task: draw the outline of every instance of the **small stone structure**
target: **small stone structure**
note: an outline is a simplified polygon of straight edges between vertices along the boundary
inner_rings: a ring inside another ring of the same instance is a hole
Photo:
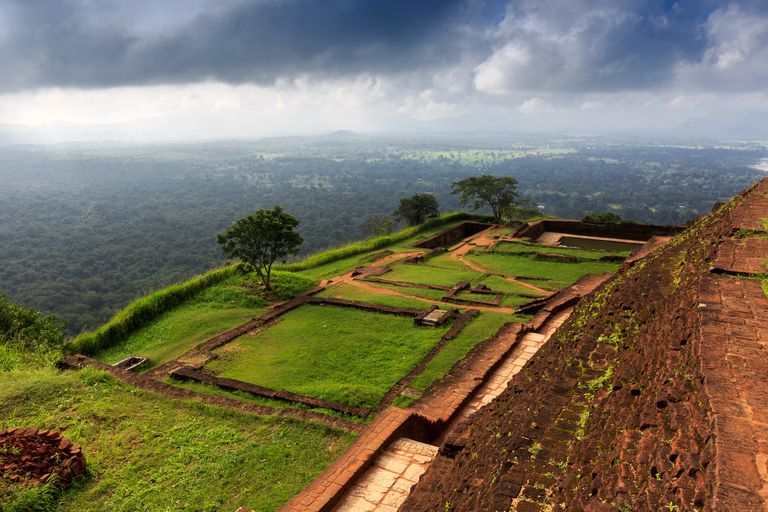
[[[52,475],[59,478],[62,485],[67,486],[72,479],[85,473],[86,465],[81,446],[71,443],[69,439],[52,430],[40,430],[32,428],[10,428],[0,432],[0,474],[14,482],[46,482]]]
[[[410,247],[426,249],[432,249],[469,237],[487,229],[493,225],[469,221],[463,221],[455,226],[440,232],[426,239],[416,242]]]
[[[576,220],[552,219],[542,219],[542,220],[525,223],[516,230],[512,237],[537,239],[545,232],[552,232],[594,237],[643,241],[647,241],[655,236],[673,236],[684,231],[687,226],[660,226],[636,223],[589,222]]]
[[[145,357],[135,356],[131,356],[114,364],[113,366],[130,371],[136,371],[142,366],[148,363],[149,359]]]

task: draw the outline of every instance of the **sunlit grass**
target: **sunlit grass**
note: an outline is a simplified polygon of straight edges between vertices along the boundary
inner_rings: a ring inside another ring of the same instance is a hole
[[[518,293],[530,295],[542,296],[546,294],[532,289],[520,283],[514,282],[497,275],[491,275],[484,278],[479,282],[494,291],[509,293]]]
[[[141,369],[144,371],[172,360],[209,338],[266,313],[268,302],[256,291],[264,292],[258,279],[254,274],[242,275],[236,274],[223,282],[201,291],[182,305],[150,321],[131,334],[123,341],[95,354],[98,359],[111,364],[133,355],[148,357],[151,364]],[[303,277],[279,272],[273,276],[274,293],[286,298],[314,287],[316,282]]]
[[[548,281],[530,281],[534,286],[547,290],[556,291],[572,284],[580,277],[585,274],[593,274],[614,273],[619,269],[620,263],[594,261],[573,263],[567,262],[544,261],[534,260],[532,255],[509,255],[494,253],[472,252],[466,254],[464,258],[469,258],[481,267],[496,273],[502,273],[509,276],[527,276],[548,278]]]
[[[444,252],[430,258],[423,262],[428,265],[442,267],[458,269],[465,270],[471,270],[467,265],[463,263],[459,260],[453,258],[449,252]]]
[[[522,322],[527,321],[527,317],[522,317],[501,313],[485,311],[480,311],[477,315],[469,324],[465,325],[461,332],[454,338],[450,340],[428,365],[424,371],[408,385],[420,389],[425,389],[436,379],[443,377],[455,362],[466,356],[467,352],[478,343],[496,333],[505,322]]]
[[[382,289],[391,290],[406,295],[418,297],[427,301],[442,301],[443,296],[447,293],[447,291],[412,287],[406,287],[389,284],[370,282],[372,283],[366,283],[373,287]]]
[[[502,242],[495,247],[494,250],[504,252],[533,252],[547,254],[557,254],[568,255],[580,258],[598,259],[607,254],[628,257],[631,251],[619,252],[613,252],[607,253],[603,251],[574,249],[570,248],[560,247],[545,246],[537,244],[532,244],[520,242]]]
[[[243,336],[216,351],[222,356],[205,367],[220,372],[221,376],[255,384],[278,390],[282,389],[355,407],[375,407],[384,395],[396,381],[408,373],[440,339],[449,327],[433,328],[415,326],[412,318],[368,312],[353,309],[311,305],[304,305],[283,315],[280,323],[262,331],[253,337]]]
[[[428,308],[433,302],[429,299],[420,299],[380,293],[345,283],[340,283],[316,295],[318,297],[340,298],[347,300],[369,302],[390,306],[398,307],[424,309]],[[411,290],[411,288],[405,288],[401,290]],[[372,286],[376,283],[368,283]]]
[[[172,360],[209,338],[228,330],[266,312],[268,308],[232,308],[224,309],[202,305],[182,306],[160,316],[133,333],[125,342],[98,353],[94,357],[111,365],[129,356],[135,355],[149,358],[150,363],[141,370],[147,370]]]
[[[482,273],[469,270],[466,271],[457,269],[456,270],[430,267],[419,265],[395,265],[392,271],[380,277],[388,280],[422,284],[426,284],[447,286],[451,287],[461,281],[471,282],[480,278]]]
[[[204,511],[235,510],[241,506],[261,511],[272,511],[283,504],[317,476],[352,443],[354,436],[321,425],[283,418],[260,417],[192,402],[170,399],[115,382],[107,373],[86,369],[79,372],[60,372],[51,370],[0,376],[0,428],[21,427],[58,430],[67,425],[62,433],[74,443],[82,445],[89,471],[82,484],[63,494],[55,511],[199,510]],[[3,510],[9,510],[26,488],[0,478],[0,501]]]

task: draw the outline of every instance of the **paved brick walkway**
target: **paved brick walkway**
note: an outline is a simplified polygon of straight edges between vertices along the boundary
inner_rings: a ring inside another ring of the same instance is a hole
[[[768,304],[759,280],[739,279],[724,276],[704,275],[699,290],[701,325],[701,367],[712,412],[712,430],[716,441],[714,471],[715,475],[712,502],[713,510],[726,510],[735,505],[734,510],[768,510],[768,349]]]
[[[489,403],[501,394],[507,387],[509,382],[538,351],[542,347],[555,331],[570,315],[574,308],[571,307],[554,315],[541,326],[538,332],[530,332],[524,335],[513,351],[501,364],[491,377],[477,392],[474,398],[462,410],[438,441],[440,445],[457,424]]]
[[[345,494],[333,512],[395,512],[408,496],[413,485],[416,484],[438,452],[438,448],[458,424],[496,398],[504,391],[511,380],[546,342],[555,331],[570,315],[573,309],[572,307],[557,313],[552,316],[539,328],[539,332],[530,332],[524,335],[510,355],[503,361],[485,384],[479,388],[473,399],[463,407],[436,441],[434,446],[402,438],[391,444],[387,450],[376,458],[373,464]],[[512,331],[509,336],[518,336],[518,331]]]
[[[385,453],[376,458],[375,462],[348,492],[338,505],[334,508],[332,512],[396,512],[408,496],[413,485],[416,484],[438,452],[438,447],[405,438],[401,438],[390,445]]]
[[[751,274],[768,272],[768,267],[766,264],[766,255],[768,255],[768,239],[756,238],[749,238],[745,239],[727,239],[723,240],[718,250],[717,257],[712,269],[718,272]]]

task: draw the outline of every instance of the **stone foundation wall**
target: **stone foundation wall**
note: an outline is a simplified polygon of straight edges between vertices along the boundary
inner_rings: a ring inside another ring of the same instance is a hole
[[[537,239],[543,232],[553,232],[605,238],[613,238],[629,240],[646,241],[655,236],[673,236],[685,230],[686,226],[659,226],[635,223],[586,222],[576,220],[545,219],[541,220],[525,223],[512,234],[517,238],[526,238]]]
[[[487,229],[493,225],[468,221],[464,221],[451,228],[447,229],[428,238],[417,242],[410,247],[426,249],[434,249],[443,245],[461,240]]]

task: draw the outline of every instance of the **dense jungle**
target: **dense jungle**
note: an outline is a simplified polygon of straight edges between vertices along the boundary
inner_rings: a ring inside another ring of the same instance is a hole
[[[590,213],[609,211],[635,221],[658,224],[679,224],[709,211],[714,202],[731,197],[766,174],[753,166],[768,155],[764,146],[754,143],[701,143],[595,138],[483,136],[363,136],[344,131],[321,137],[177,144],[75,143],[44,146],[20,145],[0,148],[0,289],[8,298],[69,321],[69,334],[95,328],[133,299],[226,262],[215,242],[216,234],[254,210],[279,205],[300,220],[299,231],[304,238],[300,257],[365,237],[360,228],[367,216],[385,213],[391,216],[401,198],[417,193],[434,194],[442,212],[460,209],[457,197],[450,194],[450,183],[474,175],[512,176],[518,180],[520,197],[535,200],[542,214],[575,219]]]

